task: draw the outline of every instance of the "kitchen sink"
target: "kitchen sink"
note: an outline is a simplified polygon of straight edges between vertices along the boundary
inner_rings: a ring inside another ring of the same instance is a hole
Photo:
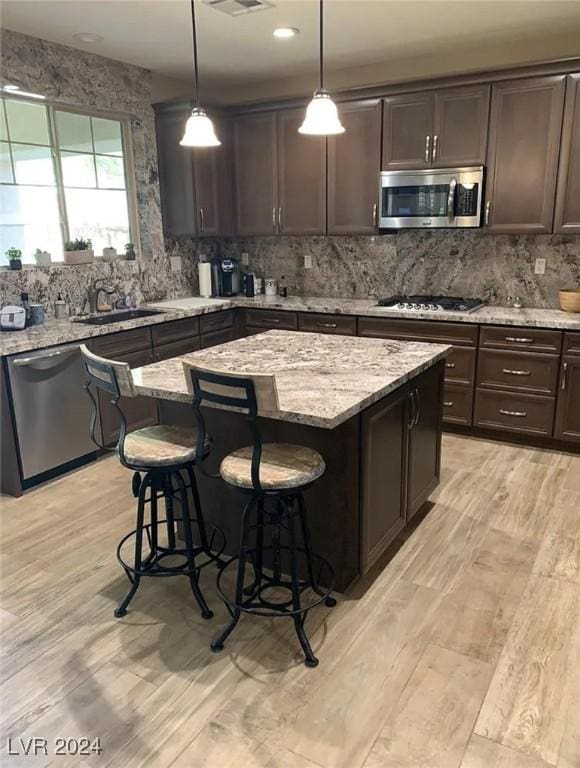
[[[158,310],[138,309],[130,309],[132,310],[117,311],[101,315],[75,319],[74,322],[92,325],[100,325],[111,324],[156,315],[163,314],[163,312]]]

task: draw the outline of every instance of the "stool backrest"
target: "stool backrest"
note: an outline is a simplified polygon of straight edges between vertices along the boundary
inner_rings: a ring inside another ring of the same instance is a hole
[[[198,429],[198,438],[197,455],[202,457],[206,434],[205,421],[200,409],[203,404],[238,411],[247,415],[253,437],[253,448],[251,470],[252,483],[255,490],[260,491],[259,469],[262,451],[262,439],[257,419],[259,415],[267,416],[280,410],[274,374],[249,374],[241,375],[214,371],[183,361],[188,390],[193,394],[193,407]]]
[[[124,453],[123,448],[127,430],[127,424],[125,416],[118,403],[121,396],[130,397],[136,397],[137,394],[129,364],[112,360],[95,355],[83,344],[80,348],[83,365],[86,375],[86,381],[84,387],[92,403],[92,410],[90,424],[91,437],[98,447],[108,449],[118,448],[121,461],[124,462]],[[98,412],[97,402],[91,390],[91,384],[111,395],[111,402],[118,412],[121,427],[117,443],[113,446],[104,445],[98,438],[96,428]]]

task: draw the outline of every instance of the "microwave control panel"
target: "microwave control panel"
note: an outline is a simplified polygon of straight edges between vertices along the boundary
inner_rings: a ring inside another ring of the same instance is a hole
[[[478,183],[466,185],[459,184],[457,188],[456,197],[455,216],[473,216],[477,215],[478,191]]]

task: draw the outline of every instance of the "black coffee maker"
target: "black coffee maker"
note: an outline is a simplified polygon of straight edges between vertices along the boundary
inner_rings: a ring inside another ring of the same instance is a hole
[[[212,296],[224,296],[226,297],[238,295],[241,287],[240,268],[238,260],[231,258],[226,259],[213,259],[211,263],[212,267],[211,271],[212,281]]]

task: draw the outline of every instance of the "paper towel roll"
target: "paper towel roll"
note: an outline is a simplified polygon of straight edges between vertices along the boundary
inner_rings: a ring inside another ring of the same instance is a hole
[[[198,263],[199,289],[199,293],[201,297],[211,297],[212,293],[211,276],[211,264],[206,262]]]

